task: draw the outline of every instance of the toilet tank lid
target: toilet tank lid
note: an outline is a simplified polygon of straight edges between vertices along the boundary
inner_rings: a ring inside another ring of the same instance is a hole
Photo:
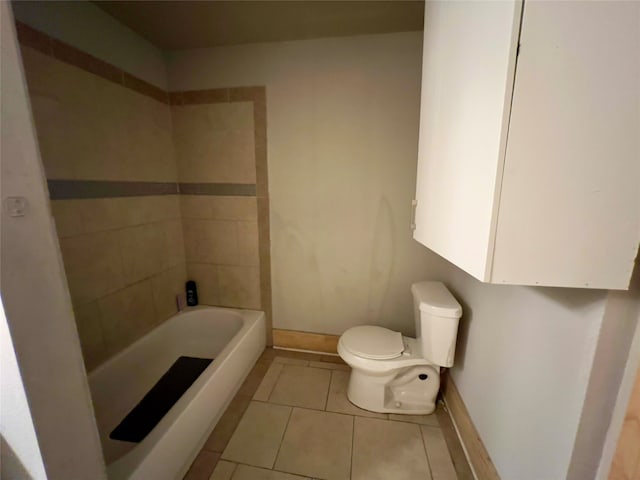
[[[453,318],[460,318],[462,311],[461,306],[442,282],[434,281],[425,281],[412,284],[411,288],[413,296],[418,303],[420,311],[426,313],[442,317]]]

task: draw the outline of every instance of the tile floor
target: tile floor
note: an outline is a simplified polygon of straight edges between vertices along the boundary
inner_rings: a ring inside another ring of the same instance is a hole
[[[267,348],[256,364],[188,471],[185,480],[300,480],[304,479],[351,480],[472,480],[472,475],[447,412],[441,407],[429,416],[382,414],[364,411],[351,404],[345,396],[350,368],[337,357],[277,350]]]

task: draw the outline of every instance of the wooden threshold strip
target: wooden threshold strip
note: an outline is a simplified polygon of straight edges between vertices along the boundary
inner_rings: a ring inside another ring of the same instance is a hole
[[[336,354],[339,336],[289,330],[273,329],[273,343],[275,347],[288,348],[292,349],[314,351],[319,352]]]

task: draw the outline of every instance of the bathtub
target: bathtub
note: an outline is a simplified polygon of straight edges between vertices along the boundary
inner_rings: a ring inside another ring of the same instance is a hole
[[[263,312],[209,307],[194,307],[174,316],[106,362],[89,375],[89,384],[109,479],[173,480],[182,478],[224,411],[265,347],[265,320]],[[179,357],[184,356],[210,358],[214,360],[153,430],[139,444],[108,439],[110,433]]]

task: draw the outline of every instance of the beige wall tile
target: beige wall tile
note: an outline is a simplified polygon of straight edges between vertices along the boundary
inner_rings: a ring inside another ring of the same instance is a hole
[[[157,323],[156,318],[151,281],[144,280],[98,300],[106,346],[110,354],[115,353],[131,343],[148,331]]]
[[[123,287],[125,283],[122,262],[120,254],[117,232],[100,232],[61,239],[60,244],[67,278],[72,299],[75,305],[81,305],[97,299],[115,291]]]
[[[244,197],[201,195],[183,195],[180,197],[182,217],[192,219],[230,220],[253,221],[257,221],[257,202],[255,197]]]
[[[176,179],[176,168],[171,129],[171,114],[169,106],[124,87],[50,57],[26,48],[24,52],[25,66],[43,160],[48,178],[112,180],[171,181]]]
[[[81,107],[89,102],[91,93],[96,91],[99,78],[75,68],[26,47],[23,51],[23,60],[40,147],[47,178],[75,178],[77,164],[85,157],[91,154],[91,148],[97,137],[93,122],[86,122],[87,109]]]
[[[87,199],[53,200],[51,203],[58,233],[61,238],[75,235],[123,228],[156,222],[163,220],[180,219],[180,201],[178,195],[160,195],[156,196]]]
[[[187,275],[189,280],[194,280],[197,286],[199,301],[200,304],[209,305],[220,305],[220,299],[218,281],[218,275],[217,266],[209,264],[187,263]]]
[[[161,253],[161,260],[160,264],[163,269],[185,264],[185,249],[182,222],[178,219],[164,221],[159,224],[159,228],[163,231],[164,238],[163,243],[163,249]]]
[[[237,222],[238,248],[238,265],[247,265],[258,266],[260,262],[259,253],[259,249],[258,226],[257,222]]]
[[[126,213],[131,202],[129,198],[100,198],[98,199],[76,200],[71,200],[71,202],[76,202],[78,213],[81,217],[84,231],[88,233],[116,229],[131,225],[126,222]]]
[[[181,182],[247,183],[256,183],[254,141],[252,132],[232,131],[213,132],[209,131],[190,135],[185,134],[186,138],[177,137],[175,148],[178,167],[178,177]]]
[[[187,279],[186,268],[184,264],[173,267],[153,276],[151,280],[153,291],[153,299],[156,313],[159,321],[163,321],[172,316],[177,312],[176,295],[185,293],[185,283]]]
[[[235,222],[204,220],[194,220],[188,219],[183,221],[185,248],[187,261],[192,262],[223,264],[237,264],[238,254],[237,227]]]
[[[129,153],[123,167],[123,174],[125,179],[139,181],[174,181],[177,177],[177,171],[173,147],[171,115],[169,106],[158,102],[153,99],[123,88],[124,101],[129,109],[129,114],[122,120],[126,133],[124,140],[129,147]]]
[[[83,200],[55,200],[51,202],[52,215],[55,221],[58,237],[61,238],[81,234],[86,232],[82,219],[81,212]]]
[[[218,266],[218,280],[220,300],[220,304],[226,306],[253,309],[260,309],[260,286],[259,269],[256,267],[238,266]]]
[[[215,104],[176,106],[172,108],[174,130],[173,131],[179,179],[184,182],[207,182],[256,183],[255,166],[255,155],[253,125],[253,108],[251,102],[239,102],[228,104]]]
[[[165,237],[162,223],[153,223],[155,224],[142,225],[134,227],[129,227],[118,231],[118,236],[120,252],[122,258],[125,283],[130,284],[149,277],[155,273],[162,270],[164,260],[163,255],[165,252]]]
[[[180,218],[180,201],[178,195],[160,195],[154,196],[133,197],[116,199],[109,199],[120,204],[119,210],[124,220],[124,226],[131,226],[155,222],[163,220]]]
[[[74,308],[75,318],[85,363],[85,369],[89,372],[107,358],[107,351],[101,324],[100,312],[96,301],[82,306]]]

